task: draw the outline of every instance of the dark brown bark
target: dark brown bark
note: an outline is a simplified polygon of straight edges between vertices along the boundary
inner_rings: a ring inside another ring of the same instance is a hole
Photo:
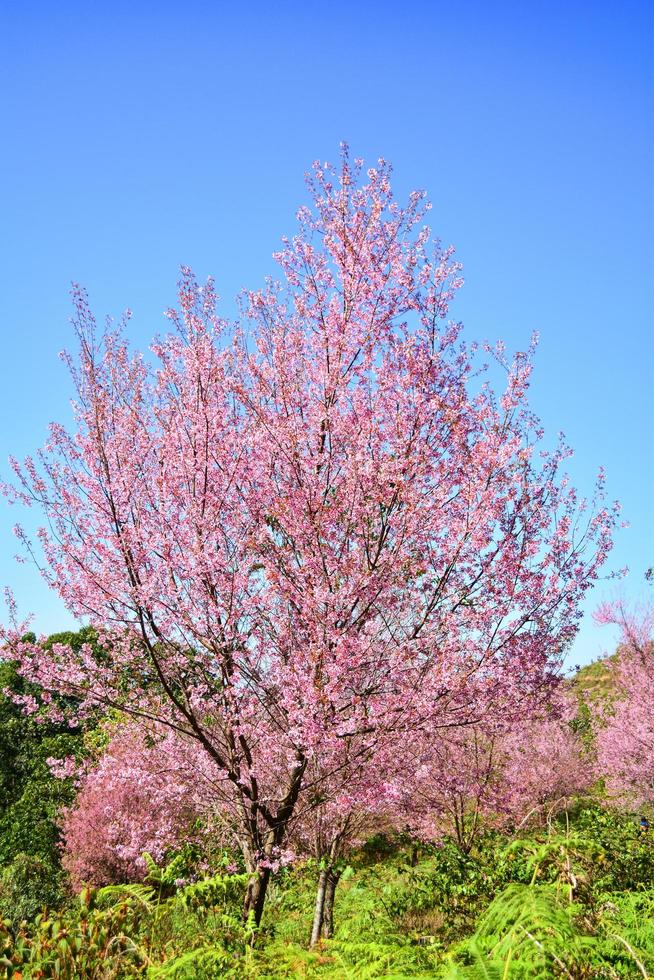
[[[332,938],[334,931],[334,903],[336,888],[340,878],[340,872],[336,872],[331,866],[327,872],[326,888],[325,889],[322,928],[322,938],[327,939]]]
[[[270,867],[259,867],[253,870],[254,855],[263,854],[267,863],[271,860],[276,850],[283,842],[300,790],[307,761],[303,756],[298,755],[298,761],[292,776],[289,789],[274,818],[267,809],[257,799],[250,808],[251,818],[248,822],[249,840],[242,845],[246,861],[252,874],[246,892],[243,909],[244,920],[253,915],[255,926],[260,926],[268,886],[271,875]],[[263,842],[257,827],[257,811],[264,816],[270,828],[267,832]]]

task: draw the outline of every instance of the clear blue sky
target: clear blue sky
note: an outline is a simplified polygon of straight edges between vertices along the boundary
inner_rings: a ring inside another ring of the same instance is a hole
[[[270,257],[282,234],[293,232],[295,208],[305,200],[303,175],[314,158],[336,159],[340,140],[348,139],[355,155],[393,161],[398,195],[424,186],[434,202],[430,223],[441,238],[456,245],[467,282],[452,310],[471,338],[503,338],[509,347],[524,348],[532,329],[542,333],[531,400],[550,434],[563,430],[577,451],[570,470],[581,489],[589,493],[598,464],[606,465],[610,495],[621,499],[632,528],[621,533],[612,565],[632,568],[623,590],[633,598],[646,593],[643,570],[654,563],[653,516],[653,153],[652,16],[647,2],[453,3],[224,3],[6,3],[0,15],[0,88],[2,101],[0,307],[2,382],[0,389],[0,472],[6,476],[8,454],[25,455],[43,442],[50,419],[67,420],[70,389],[57,352],[70,343],[68,288],[73,278],[86,286],[99,315],[134,309],[133,340],[142,345],[165,326],[160,312],[173,301],[179,263],[191,264],[200,276],[214,273],[228,315],[241,286],[256,286],[273,268]],[[53,631],[70,621],[32,567],[13,564],[16,543],[10,529],[20,515],[2,504],[0,508],[0,584],[12,584],[22,609],[34,611],[36,630]],[[612,642],[587,619],[570,659],[585,663]],[[588,608],[608,591],[600,586]]]

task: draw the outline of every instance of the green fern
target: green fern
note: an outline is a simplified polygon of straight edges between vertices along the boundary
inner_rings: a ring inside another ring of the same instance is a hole
[[[80,895],[80,900],[82,907],[102,909],[108,909],[120,902],[127,901],[149,913],[154,910],[154,900],[155,894],[153,889],[146,885],[138,883],[130,883],[105,886],[94,892],[86,888]]]
[[[468,965],[463,966],[452,963],[445,967],[439,976],[443,980],[506,980],[511,975],[509,971],[510,961],[501,964],[496,960],[490,961],[487,954],[483,953],[473,942],[468,942],[467,947]]]
[[[512,883],[495,899],[481,918],[471,940],[459,944],[454,957],[463,965],[474,968],[472,976],[477,975],[480,969],[489,968],[491,977],[501,966],[507,978],[539,978],[556,975],[571,977],[573,971],[587,960],[590,939],[578,931],[573,920],[574,906],[562,902],[555,886],[530,886]]]
[[[234,959],[229,953],[218,948],[203,946],[175,958],[160,966],[150,967],[147,973],[147,980],[216,980],[225,976],[227,970],[234,966]]]

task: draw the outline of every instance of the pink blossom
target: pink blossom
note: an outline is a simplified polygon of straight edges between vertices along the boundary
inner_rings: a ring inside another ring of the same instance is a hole
[[[608,663],[615,686],[614,698],[600,712],[596,728],[598,775],[605,779],[606,787],[612,796],[625,800],[635,806],[654,801],[654,723],[652,709],[654,702],[654,605],[631,610],[621,601],[601,605],[595,615],[599,622],[618,626],[621,633],[621,641],[615,659]]]
[[[75,887],[140,880],[147,874],[143,855],[146,851],[157,861],[162,861],[167,851],[198,835],[197,820],[209,825],[216,800],[211,780],[212,767],[196,743],[156,729],[139,729],[131,727],[117,732],[96,765],[88,770],[74,805],[65,813],[62,824],[64,843],[63,865],[69,872]],[[65,775],[72,774],[69,760],[64,760]]]

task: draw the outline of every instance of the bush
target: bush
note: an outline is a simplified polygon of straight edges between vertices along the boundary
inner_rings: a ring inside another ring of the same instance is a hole
[[[54,865],[36,856],[21,853],[4,869],[0,877],[0,916],[14,924],[32,920],[46,907],[57,907],[62,903],[64,896],[62,875]]]

